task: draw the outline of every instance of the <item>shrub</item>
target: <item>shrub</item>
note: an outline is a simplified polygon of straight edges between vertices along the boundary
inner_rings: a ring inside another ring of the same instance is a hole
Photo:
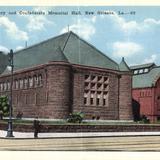
[[[146,115],[141,115],[140,120],[141,122],[146,123],[150,123],[150,121],[147,117]]]
[[[0,108],[1,120],[3,116],[5,117],[9,115],[9,110],[8,97],[6,96],[1,96],[0,99]]]
[[[84,117],[84,114],[81,112],[74,112],[76,113],[71,113],[68,118],[67,121],[67,122],[72,123],[81,123]]]

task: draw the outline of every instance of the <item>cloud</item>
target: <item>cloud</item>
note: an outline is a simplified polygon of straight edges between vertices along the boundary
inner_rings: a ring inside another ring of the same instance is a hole
[[[25,32],[19,29],[17,25],[16,26],[15,22],[10,21],[8,17],[0,17],[0,27],[4,27],[5,30],[8,36],[14,39],[19,40],[28,40],[28,37],[27,32]]]
[[[130,33],[134,31],[139,31],[140,29],[140,28],[137,22],[135,21],[128,21],[128,22],[123,18],[116,14],[112,15],[110,17],[114,23],[115,25],[116,26],[124,32],[126,33]]]
[[[136,43],[132,42],[116,42],[114,43],[113,44],[113,56],[116,57],[129,57],[141,52],[142,52],[143,48],[142,46]]]
[[[16,51],[20,51],[18,50],[24,49],[24,46],[17,46],[15,50]]]
[[[149,58],[145,58],[143,63],[151,63],[156,61],[157,57],[157,55],[156,54],[152,54]]]
[[[144,24],[151,25],[160,25],[160,20],[156,20],[152,18],[149,18],[144,20]]]
[[[8,54],[9,53],[9,49],[7,47],[0,45],[0,52],[1,50],[4,54]]]
[[[46,16],[44,15],[19,15],[27,19],[28,23],[26,26],[27,28],[30,32],[33,31],[39,31],[44,30],[46,25],[52,25],[55,23],[52,21],[48,20]],[[37,11],[47,13],[47,11],[51,8],[49,7],[35,7],[37,8],[33,8],[33,11],[39,12]]]
[[[50,21],[44,16],[41,15],[37,16],[30,16],[29,15],[28,20],[27,28],[29,31],[40,30],[38,31],[43,30],[45,29],[45,25],[49,24],[53,24],[54,23]]]
[[[113,22],[114,26],[115,27],[119,29],[124,32],[124,33],[128,35],[137,33],[141,32],[145,32],[149,30],[149,29],[153,29],[154,26],[160,26],[160,20],[156,20],[152,18],[148,18],[143,20],[142,22],[138,22],[133,20],[128,21],[124,18],[120,16],[117,13],[113,12],[115,13],[106,17]]]
[[[87,40],[88,40],[92,37],[91,36],[95,34],[96,30],[94,26],[94,25],[96,21],[96,16],[93,16],[93,17],[89,19],[89,18],[76,19],[78,20],[73,24],[69,26],[69,30],[74,32],[80,36],[81,37]],[[68,31],[68,27],[63,28],[60,32],[60,33],[64,33]]]

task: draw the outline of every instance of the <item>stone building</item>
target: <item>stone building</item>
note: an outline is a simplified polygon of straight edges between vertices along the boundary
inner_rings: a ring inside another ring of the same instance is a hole
[[[133,72],[133,85],[132,83],[133,88],[132,90],[133,102],[134,106],[132,107],[136,107],[139,111],[137,111],[138,114],[147,116],[152,122],[159,120],[160,120],[160,66],[157,66],[153,63],[148,63],[150,64],[139,65],[130,67]]]
[[[76,112],[84,112],[85,116],[85,119],[89,119],[98,118],[106,120],[132,120],[131,93],[132,74],[129,68],[123,59],[119,65],[93,46],[82,39],[73,32],[66,33],[18,51],[14,53],[14,72],[13,95],[13,112],[15,117],[18,112],[23,112],[23,117],[33,117],[37,116],[43,118],[64,119],[68,117],[69,113]],[[0,75],[0,95],[8,95],[10,88],[10,75],[7,69]]]

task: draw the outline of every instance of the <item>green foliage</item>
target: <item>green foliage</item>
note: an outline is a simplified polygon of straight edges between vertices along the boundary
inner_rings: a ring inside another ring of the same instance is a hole
[[[140,122],[141,123],[146,123],[144,124],[149,123],[150,123],[150,121],[146,115],[141,115],[139,123]]]
[[[67,118],[67,122],[72,123],[81,123],[84,117],[84,114],[81,112],[74,112],[76,113],[72,113],[70,114],[68,120]]]
[[[5,117],[9,115],[9,110],[8,97],[6,96],[1,96],[0,99],[0,113],[3,114],[1,115]]]

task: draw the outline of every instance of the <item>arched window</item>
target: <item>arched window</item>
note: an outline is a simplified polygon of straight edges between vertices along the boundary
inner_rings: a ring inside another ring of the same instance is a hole
[[[28,85],[28,80],[25,76],[24,81],[24,88],[27,89]]]
[[[4,88],[4,83],[1,83],[1,89],[3,92]]]
[[[84,96],[84,104],[87,105],[88,104],[89,96],[89,91],[85,91]]]
[[[9,81],[7,81],[7,90],[10,90],[10,87],[11,85]]]
[[[104,106],[107,105],[108,99],[108,92],[104,92],[103,99],[103,104]]]
[[[23,89],[23,79],[19,79],[20,89]]]
[[[33,76],[34,82],[34,87],[37,87],[38,85],[38,79],[37,75],[35,75]]]
[[[17,78],[15,81],[15,89],[18,89],[19,88],[19,84]]]
[[[3,89],[3,83],[0,83],[0,91],[4,90]]]
[[[29,88],[32,88],[33,86],[33,77],[29,77]]]
[[[42,79],[42,75],[40,73],[38,76],[38,86],[42,86],[43,84]]]
[[[8,83],[4,82],[4,91],[8,90],[7,89],[7,84]]]
[[[100,101],[102,97],[102,93],[101,92],[97,92],[97,94],[96,105],[100,105]]]

